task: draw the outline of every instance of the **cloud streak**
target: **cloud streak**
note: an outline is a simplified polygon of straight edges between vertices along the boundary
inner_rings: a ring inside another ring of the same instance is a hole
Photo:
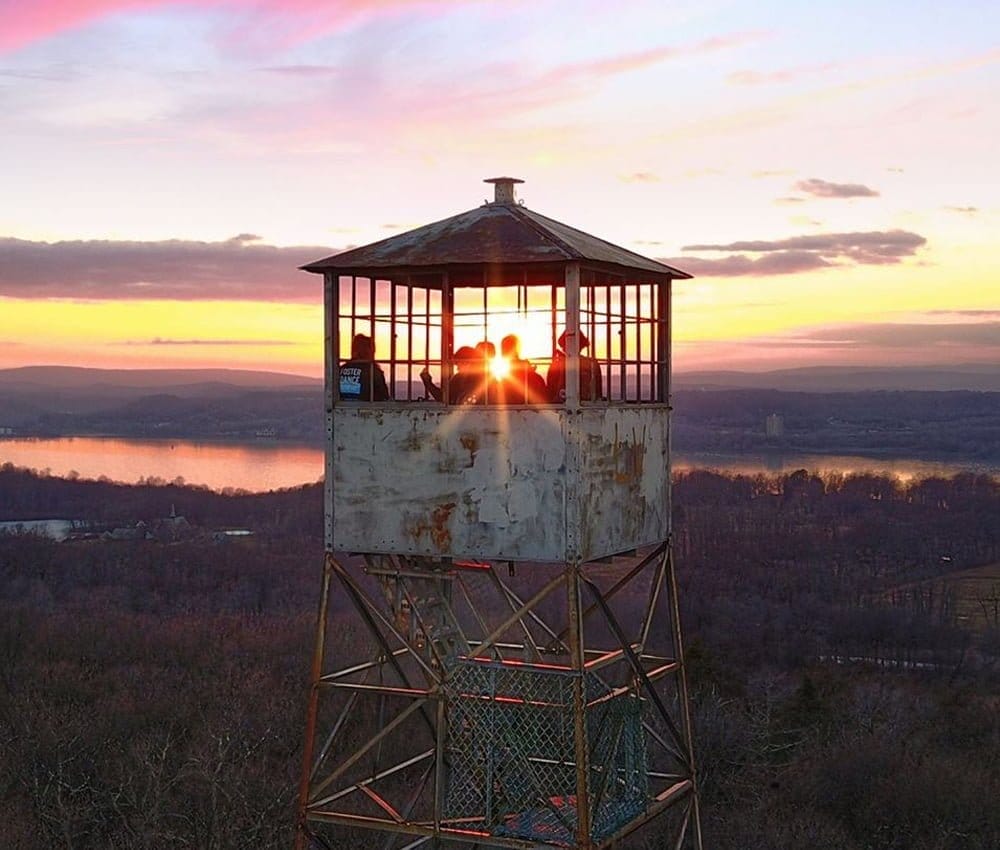
[[[299,265],[331,253],[330,247],[316,246],[279,247],[262,243],[252,234],[242,234],[229,240],[218,242],[171,240],[150,242],[105,240],[45,242],[0,237],[0,296],[15,298],[67,298],[87,300],[140,299],[287,301],[314,303],[322,299],[319,280],[296,270]]]
[[[660,176],[652,172],[646,171],[633,172],[628,174],[620,175],[619,178],[622,182],[629,183],[654,183],[662,181]]]
[[[730,84],[747,86],[790,83],[806,77],[836,69],[839,66],[835,63],[825,63],[817,65],[802,66],[771,71],[741,70],[733,72],[728,75],[727,80]]]
[[[822,198],[837,198],[835,199],[866,197],[879,197],[879,192],[863,184],[843,183],[836,183],[814,178],[799,181],[793,185],[795,189],[813,197]]]
[[[294,341],[284,340],[226,339],[176,339],[155,337],[149,340],[130,340],[115,344],[134,346],[214,346],[231,347],[235,346],[268,347],[297,345]]]

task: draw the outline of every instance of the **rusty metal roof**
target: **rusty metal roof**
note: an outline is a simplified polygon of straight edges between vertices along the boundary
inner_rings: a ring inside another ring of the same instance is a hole
[[[542,215],[517,204],[489,203],[482,206],[416,229],[316,261],[301,267],[307,271],[321,273],[328,270],[340,271],[430,267],[471,264],[490,264],[586,261],[681,278],[690,278],[687,273],[643,256]]]

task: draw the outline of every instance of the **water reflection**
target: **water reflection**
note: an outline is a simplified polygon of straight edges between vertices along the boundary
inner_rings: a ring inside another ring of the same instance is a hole
[[[150,440],[74,437],[47,439],[17,439],[0,441],[0,461],[39,470],[48,469],[52,475],[65,476],[75,472],[82,478],[95,479],[103,476],[115,482],[134,483],[142,479],[153,478],[168,482],[180,479],[185,483],[204,485],[216,490],[235,488],[258,492],[318,481],[323,474],[323,449],[290,445]]]
[[[127,483],[152,478],[167,482],[179,479],[186,483],[204,485],[216,490],[231,488],[257,492],[315,482],[323,476],[323,448],[269,443],[238,443],[120,439],[116,438],[67,437],[47,439],[21,438],[0,440],[0,462],[49,472],[62,477],[75,473],[86,479],[104,478]],[[870,472],[888,473],[905,482],[915,477],[948,476],[964,471],[1000,475],[1000,466],[993,464],[953,463],[908,459],[879,459],[838,455],[767,453],[738,455],[681,453],[674,455],[674,468],[679,471],[699,468],[746,474],[775,474],[803,468],[820,474]]]

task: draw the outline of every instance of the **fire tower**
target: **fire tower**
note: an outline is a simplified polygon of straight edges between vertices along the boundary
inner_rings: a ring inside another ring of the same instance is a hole
[[[297,848],[421,847],[606,848],[661,814],[668,847],[702,849],[690,719],[670,536],[670,281],[690,276],[534,212],[515,199],[514,178],[494,178],[495,199],[473,210],[303,267],[324,276],[326,385],[325,551],[300,790]]]

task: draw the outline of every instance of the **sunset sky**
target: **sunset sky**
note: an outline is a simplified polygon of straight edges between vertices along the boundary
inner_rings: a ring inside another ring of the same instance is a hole
[[[322,362],[320,278],[295,270],[300,264],[478,206],[493,192],[481,179],[505,173],[525,179],[519,195],[530,208],[695,274],[675,287],[677,368],[770,368],[824,364],[1000,363],[1000,4],[989,2],[615,2],[352,0],[0,0],[0,367],[45,363],[110,367],[228,366],[319,374]]]

